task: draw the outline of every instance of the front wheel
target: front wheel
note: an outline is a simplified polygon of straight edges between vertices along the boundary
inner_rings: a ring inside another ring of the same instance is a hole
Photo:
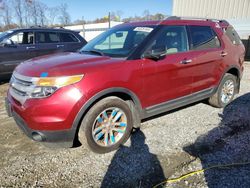
[[[212,106],[220,108],[222,108],[229,104],[233,99],[235,95],[237,88],[237,84],[236,77],[233,75],[232,74],[226,73],[223,78],[218,88],[216,93],[211,97],[209,98],[209,102]]]
[[[131,110],[126,102],[121,99],[117,97],[108,97],[96,103],[88,112],[85,116],[82,122],[81,127],[79,131],[84,131],[86,135],[83,135],[79,136],[80,141],[86,140],[88,145],[93,152],[100,153],[106,153],[115,150],[129,138],[132,128],[133,123]],[[83,136],[85,136],[85,139],[80,138]]]

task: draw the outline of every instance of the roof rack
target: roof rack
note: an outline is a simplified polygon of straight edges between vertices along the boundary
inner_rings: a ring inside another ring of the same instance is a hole
[[[57,27],[52,27],[55,29],[66,29],[62,26],[55,26]]]
[[[222,20],[210,18],[206,18],[194,17],[183,17],[175,16],[171,16],[165,19],[168,20],[195,20],[210,21],[220,23],[224,23],[229,24],[226,20]]]
[[[46,26],[42,26],[39,25],[35,26],[30,26],[30,28],[48,28]]]

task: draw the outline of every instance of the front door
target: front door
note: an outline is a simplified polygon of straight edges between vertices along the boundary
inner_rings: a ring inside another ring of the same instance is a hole
[[[166,56],[159,60],[144,59],[143,61],[144,91],[145,95],[144,97],[147,102],[146,106],[148,107],[152,106],[175,99],[185,96],[190,95],[192,91],[192,85],[193,81],[192,72],[192,61],[193,57],[191,57],[188,51],[189,50],[188,39],[186,30],[186,26],[164,26],[159,34],[155,38],[145,53],[149,51],[160,48],[164,47],[166,50]]]

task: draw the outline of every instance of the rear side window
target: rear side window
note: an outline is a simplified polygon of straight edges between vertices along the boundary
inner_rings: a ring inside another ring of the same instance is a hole
[[[38,32],[37,35],[37,43],[56,43],[60,42],[60,40],[59,35],[55,32]]]
[[[54,32],[48,32],[48,38],[51,44],[52,43],[56,43],[60,42],[60,37],[59,39],[58,33]]]
[[[210,26],[189,26],[191,38],[192,43],[191,44],[191,49],[194,50],[201,50],[215,48],[219,48],[220,46],[220,42],[217,35],[216,34]]]
[[[237,45],[242,44],[242,41],[241,41],[239,36],[236,31],[235,31],[233,27],[228,27],[227,29],[226,27],[225,33],[234,45]]]
[[[79,42],[77,38],[72,34],[70,33],[60,33],[61,42]]]

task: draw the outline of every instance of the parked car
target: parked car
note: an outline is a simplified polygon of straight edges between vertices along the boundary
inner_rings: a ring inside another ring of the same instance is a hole
[[[69,30],[63,29],[39,28],[31,28],[27,29],[20,29],[10,30],[6,32],[0,33],[0,76],[3,77],[11,74],[16,66],[21,62],[38,56],[59,52],[63,52],[68,51],[72,52],[76,51],[82,47],[87,43],[77,32]]]
[[[142,120],[188,104],[207,99],[212,106],[219,107],[224,107],[232,101],[235,94],[239,92],[242,74],[245,49],[236,33],[228,22],[223,20],[193,19],[171,17],[166,20],[130,23],[126,23],[115,27],[105,32],[84,46],[79,53],[66,53],[48,56],[27,61],[16,68],[13,74],[7,96],[6,103],[8,114],[14,117],[15,121],[27,135],[35,141],[60,143],[71,147],[74,140],[79,139],[83,144],[87,143],[94,152],[101,153],[109,152],[116,149],[129,138],[133,127],[139,127]]]

